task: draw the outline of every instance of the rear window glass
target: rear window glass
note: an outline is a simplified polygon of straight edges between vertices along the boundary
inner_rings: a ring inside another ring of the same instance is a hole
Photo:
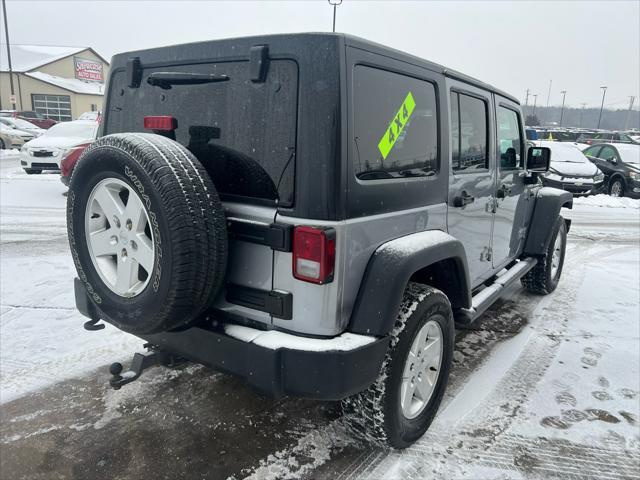
[[[222,195],[273,201],[285,206],[293,205],[297,103],[298,65],[292,60],[270,60],[265,83],[251,83],[249,62],[229,62],[150,68],[144,70],[140,88],[128,88],[125,71],[114,74],[110,87],[109,108],[104,133],[144,131],[143,120],[145,116],[170,115],[177,119],[176,140],[188,148],[203,164],[210,174],[217,189]],[[206,73],[229,76],[229,81],[192,85],[172,85],[169,90],[147,84],[147,78],[154,72]]]
[[[456,172],[475,172],[488,169],[488,159],[487,150],[488,140],[487,117],[487,105],[484,100],[466,95],[452,92],[451,99],[452,123],[451,127],[452,153],[452,169]]]
[[[435,88],[431,83],[411,77],[374,68],[357,65],[354,74],[354,102],[355,144],[354,169],[357,177],[362,180],[373,180],[433,176],[438,169],[437,114]]]

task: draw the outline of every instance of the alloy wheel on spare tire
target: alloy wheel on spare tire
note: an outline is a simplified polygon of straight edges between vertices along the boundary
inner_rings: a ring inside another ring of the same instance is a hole
[[[101,318],[126,331],[136,334],[155,333],[188,326],[210,305],[221,288],[226,268],[227,242],[224,212],[213,183],[202,165],[187,149],[173,140],[155,134],[131,133],[110,135],[97,140],[84,151],[72,174],[67,203],[68,233],[71,251],[78,275]]]

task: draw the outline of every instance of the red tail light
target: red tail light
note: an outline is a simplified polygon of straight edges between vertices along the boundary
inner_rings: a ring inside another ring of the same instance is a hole
[[[319,284],[330,283],[333,279],[335,261],[335,232],[332,228],[326,229],[302,226],[299,226],[294,228],[293,251],[293,274],[296,279]]]
[[[80,156],[89,144],[90,143],[86,143],[74,147],[67,152],[61,160],[61,175],[64,177],[70,177],[71,174]]]
[[[146,129],[160,131],[174,131],[177,127],[177,120],[172,116],[144,116],[144,128]]]

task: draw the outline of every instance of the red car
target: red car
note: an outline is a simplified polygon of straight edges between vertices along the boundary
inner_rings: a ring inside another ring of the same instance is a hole
[[[22,111],[8,110],[4,110],[0,112],[0,116],[9,116],[22,119],[28,121],[33,124],[39,127],[44,129],[48,129],[52,126],[58,123],[54,120],[44,118],[42,115],[34,111]]]
[[[76,146],[72,148],[67,152],[65,154],[60,163],[60,170],[61,174],[60,179],[64,185],[69,186],[69,182],[74,168],[79,158],[83,152],[90,143],[85,143]]]

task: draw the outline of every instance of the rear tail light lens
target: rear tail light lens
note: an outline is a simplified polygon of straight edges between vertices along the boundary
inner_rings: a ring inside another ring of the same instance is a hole
[[[146,129],[158,131],[174,131],[177,127],[177,120],[172,116],[144,116],[144,128]]]
[[[319,284],[330,283],[333,279],[335,260],[335,230],[302,226],[297,226],[294,230],[293,253],[293,274],[296,279]]]

